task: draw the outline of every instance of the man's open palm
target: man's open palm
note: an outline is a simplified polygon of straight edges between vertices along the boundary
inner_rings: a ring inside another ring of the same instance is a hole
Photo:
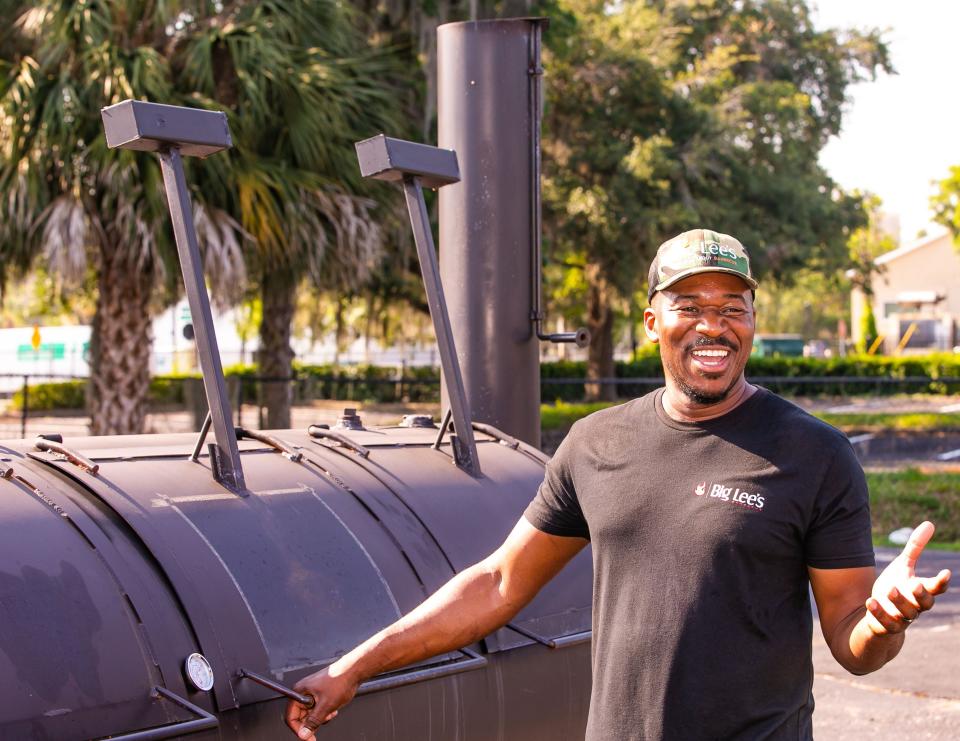
[[[874,583],[871,596],[865,603],[870,617],[869,626],[877,634],[902,632],[923,612],[932,608],[936,597],[947,590],[951,574],[946,568],[935,576],[924,578],[916,575],[917,562],[936,529],[931,522],[925,521],[914,530],[903,550],[883,571]]]

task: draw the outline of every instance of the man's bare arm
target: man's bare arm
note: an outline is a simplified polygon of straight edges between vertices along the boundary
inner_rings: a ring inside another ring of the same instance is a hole
[[[880,668],[898,654],[904,641],[904,631],[919,614],[933,607],[936,596],[946,591],[951,575],[946,569],[934,577],[922,578],[916,575],[915,567],[924,547],[933,535],[934,526],[926,521],[916,529],[900,555],[876,578],[874,568],[824,569],[809,568],[808,572],[818,608],[823,635],[837,661],[852,674],[866,674]]]
[[[311,739],[316,728],[334,717],[338,709],[351,700],[361,682],[379,673],[404,666],[475,642],[507,622],[529,602],[546,583],[588,543],[586,539],[548,535],[521,518],[502,546],[487,558],[458,574],[423,603],[401,619],[381,631],[326,668],[299,681],[294,689],[314,696],[316,704],[310,711],[295,701],[288,704],[286,718],[288,726],[303,739]]]

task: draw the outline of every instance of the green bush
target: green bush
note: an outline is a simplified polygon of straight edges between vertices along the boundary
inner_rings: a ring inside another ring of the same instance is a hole
[[[960,392],[960,355],[937,353],[919,356],[888,357],[861,355],[831,358],[757,357],[749,359],[746,371],[748,378],[763,379],[761,383],[781,393],[804,396],[858,394],[888,395],[902,393],[920,393],[943,394]],[[583,380],[568,383],[551,383],[546,379],[585,379],[587,364],[583,361],[559,361],[541,364],[542,401],[575,401],[583,398]],[[658,353],[652,352],[627,362],[616,362],[615,371],[618,378],[656,379],[658,385],[663,376]],[[650,390],[656,383],[618,384],[618,396],[625,398],[637,397]],[[827,379],[841,377],[865,379],[854,382],[832,382]],[[923,383],[906,380],[918,377],[930,377],[931,381]],[[825,379],[817,383],[790,381],[810,378]],[[947,383],[942,379],[951,379],[952,383]],[[892,383],[887,379],[902,380]]]
[[[439,380],[439,370],[432,367],[407,367],[402,369],[402,383],[400,379],[401,369],[389,366],[377,366],[365,364],[335,367],[329,364],[319,365],[297,365],[296,370],[298,379],[295,397],[299,400],[323,398],[385,403],[398,402],[438,402],[440,397]]]
[[[862,394],[886,395],[902,393],[946,394],[960,392],[960,355],[940,353],[921,356],[887,357],[856,355],[838,358],[754,357],[748,361],[747,376],[780,393],[802,396]],[[356,365],[344,366],[296,364],[294,401],[301,403],[316,399],[334,399],[375,403],[408,402],[439,402],[439,369],[432,367],[407,367],[402,369],[403,381],[399,380],[400,369],[392,366]],[[556,361],[541,364],[541,402],[578,402],[583,399],[586,361]],[[617,385],[619,398],[633,398],[644,394],[663,383],[663,373],[657,349],[640,351],[633,360],[615,363],[615,376],[628,382]],[[85,382],[80,380],[30,385],[30,410],[80,409],[84,407]],[[175,406],[186,404],[186,379],[200,379],[198,374],[155,376],[150,383],[149,398],[151,405]],[[258,404],[260,396],[256,365],[236,365],[225,368],[233,403],[241,392],[243,404]],[[22,391],[13,394],[13,408],[22,409]],[[864,379],[856,381],[832,381],[842,377]],[[924,382],[909,381],[916,377],[930,378]],[[812,378],[823,380],[817,383],[801,382]]]
[[[85,398],[86,380],[71,380],[70,381],[50,382],[29,385],[27,403],[29,410],[46,411],[58,409],[83,409],[85,405]],[[24,404],[23,390],[21,389],[12,394],[12,408],[22,412]]]

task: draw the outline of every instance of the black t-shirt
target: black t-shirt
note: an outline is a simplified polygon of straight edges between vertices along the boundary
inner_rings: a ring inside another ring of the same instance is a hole
[[[672,420],[662,408],[662,388],[642,398],[596,413],[576,423],[547,467],[545,481],[524,515],[535,527],[550,534],[590,538],[594,557],[593,689],[586,737],[592,741],[626,741],[630,739],[810,739],[812,695],[811,624],[807,568],[861,567],[874,565],[867,491],[862,469],[844,435],[763,388],[725,416],[693,425]]]

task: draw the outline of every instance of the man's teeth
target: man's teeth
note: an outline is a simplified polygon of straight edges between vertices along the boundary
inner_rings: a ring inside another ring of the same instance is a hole
[[[729,354],[729,350],[694,350],[693,353],[695,356],[702,357],[724,357]]]

